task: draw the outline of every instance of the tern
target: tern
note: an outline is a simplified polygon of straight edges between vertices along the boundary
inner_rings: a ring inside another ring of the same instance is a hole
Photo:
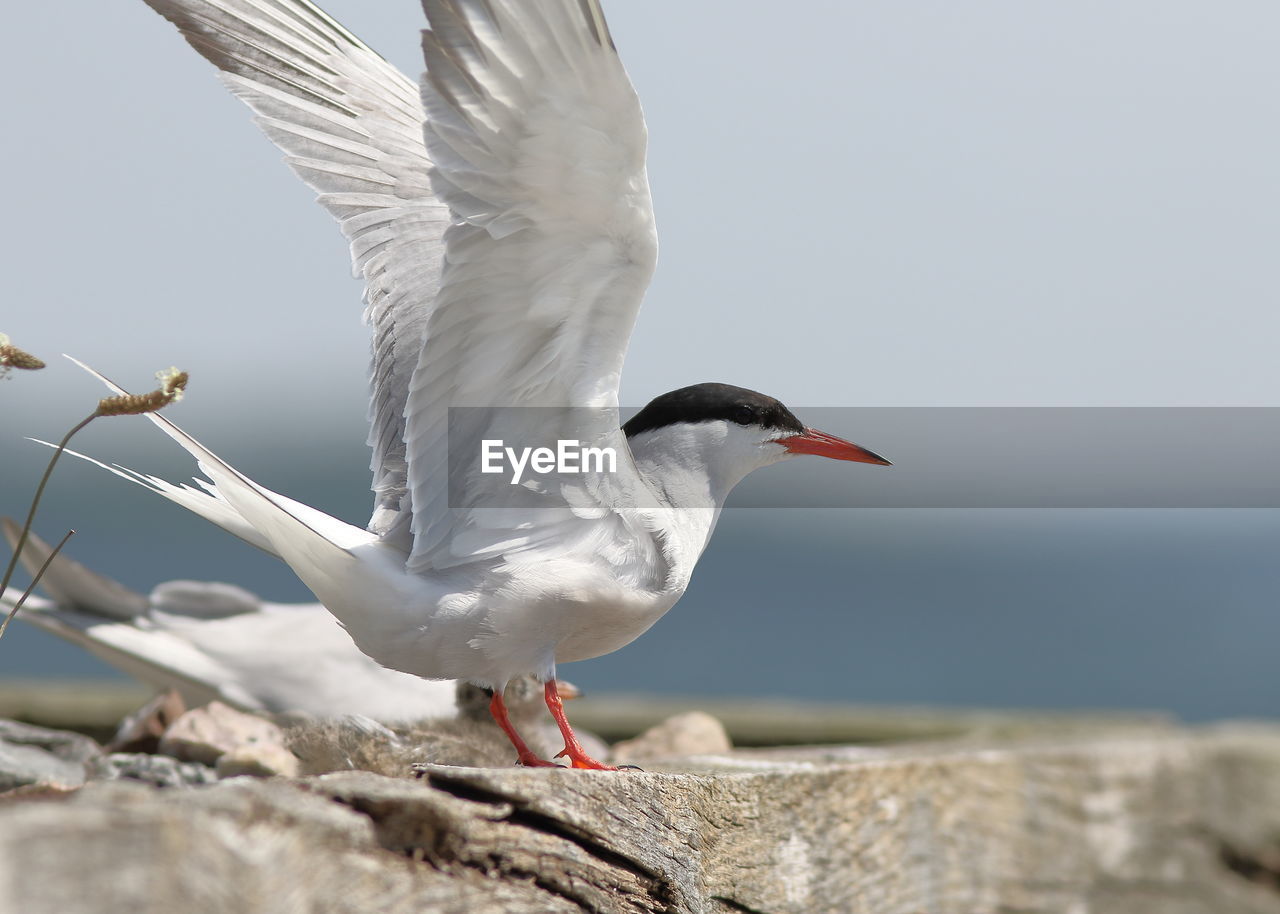
[[[229,583],[182,580],[163,582],[144,595],[69,558],[30,532],[21,559],[31,575],[48,562],[39,584],[53,599],[28,596],[20,619],[75,644],[124,673],[161,691],[176,690],[186,707],[197,707],[215,700],[245,711],[304,715],[321,721],[356,719],[403,726],[429,720],[428,732],[439,732],[454,717],[464,725],[487,720],[491,693],[464,681],[430,680],[388,669],[359,651],[329,612],[319,603],[272,603]],[[541,706],[541,685],[523,675],[510,682],[503,698],[514,714],[531,723],[533,708]],[[0,532],[13,548],[21,530],[10,518],[0,518]],[[22,593],[12,587],[0,596],[0,606],[11,609]],[[562,697],[568,700],[583,694],[574,684],[557,680]]]
[[[265,601],[240,587],[220,582],[172,581],[159,584],[145,596],[58,553],[46,569],[40,585],[53,599],[27,598],[20,619],[79,646],[116,669],[161,691],[175,689],[189,708],[217,700],[244,711],[299,712],[322,719],[355,714],[385,723],[456,716],[460,702],[475,704],[475,691],[448,681],[429,680],[387,669],[360,652],[320,603],[282,604]],[[33,575],[52,553],[52,546],[30,533],[21,560]],[[3,517],[0,528],[11,547],[17,543],[19,527]],[[21,592],[12,588],[0,596],[0,607],[12,607]]]
[[[651,627],[683,594],[731,489],[752,470],[803,454],[881,465],[889,462],[856,444],[807,427],[779,400],[729,384],[703,383],[658,396],[620,428],[617,392],[624,355],[658,252],[645,159],[646,127],[598,0],[423,0],[425,73],[419,87],[307,0],[147,0],[213,65],[350,239],[354,270],[365,279],[365,319],[372,329],[371,433],[374,509],[367,529],[348,524],[254,483],[159,414],[148,417],[190,452],[208,478],[196,489],[117,469],[288,563],[364,653],[389,668],[422,677],[464,679],[494,691],[489,710],[515,747],[519,765],[546,766],[512,726],[501,694],[506,683],[521,674],[536,676],[566,745],[558,755],[577,768],[612,770],[585,752],[565,716],[556,682],[557,664],[599,656],[623,647]],[[534,476],[517,485],[484,474],[480,455],[495,440],[524,446],[561,441],[610,451],[616,464],[575,475]]]

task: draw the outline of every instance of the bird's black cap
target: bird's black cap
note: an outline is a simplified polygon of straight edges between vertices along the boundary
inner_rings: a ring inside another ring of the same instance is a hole
[[[623,429],[628,438],[647,431],[678,423],[693,423],[720,420],[747,426],[757,426],[800,434],[806,429],[796,416],[778,400],[754,391],[722,383],[701,383],[660,395],[624,424]]]

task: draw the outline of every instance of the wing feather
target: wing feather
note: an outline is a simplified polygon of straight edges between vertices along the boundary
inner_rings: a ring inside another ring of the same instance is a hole
[[[450,207],[454,223],[445,234],[445,266],[422,353],[412,378],[406,412],[413,541],[409,569],[424,570],[468,558],[441,545],[466,529],[483,530],[473,511],[491,505],[491,494],[463,488],[460,504],[450,505],[449,450],[475,448],[486,433],[484,421],[470,423],[462,436],[449,426],[450,407],[616,407],[618,382],[627,343],[656,258],[656,240],[644,161],[646,137],[639,103],[614,48],[596,0],[422,0],[430,26],[422,38],[427,71],[421,84],[433,188]],[[540,538],[534,522],[515,535],[495,529],[487,535],[507,553]],[[566,419],[565,437],[593,438]],[[487,551],[483,535],[472,535],[473,553]],[[552,496],[549,505],[565,509],[565,502]]]
[[[372,327],[371,420],[375,501],[370,530],[409,550],[411,571],[467,559],[456,549],[437,548],[453,533],[481,554],[547,539],[548,530],[527,523],[512,537],[495,514],[478,523],[474,514],[488,496],[464,486],[458,512],[449,509],[448,410],[461,406],[616,406],[618,378],[640,300],[653,270],[656,242],[644,159],[645,131],[638,101],[617,55],[598,0],[422,0],[430,28],[422,36],[427,72],[420,89],[307,0],[146,0],[177,26],[190,44],[222,71],[224,83],[254,110],[258,124],[338,221],[350,242],[353,267],[366,280],[365,317]],[[604,421],[592,433],[616,434],[616,422]],[[476,442],[486,432],[481,422],[466,425]],[[551,495],[549,503],[563,518],[566,500]]]
[[[430,162],[422,133],[424,116],[416,85],[311,3],[301,0],[146,0],[150,6],[175,24],[191,46],[220,70],[225,85],[255,112],[258,125],[286,155],[286,163],[319,194],[319,201],[339,222],[351,245],[352,268],[365,280],[365,319],[373,328],[370,411],[374,506],[370,529],[382,533],[401,509],[407,485],[403,416],[410,378],[425,340],[426,318],[439,283],[443,234],[449,220],[447,207],[435,198],[429,183]]]

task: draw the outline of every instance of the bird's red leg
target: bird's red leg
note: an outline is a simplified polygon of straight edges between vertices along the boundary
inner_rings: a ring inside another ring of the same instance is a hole
[[[518,752],[518,764],[530,767],[561,767],[554,762],[542,759],[531,750],[510,722],[508,714],[501,691],[495,690],[489,707],[491,714]]]
[[[546,681],[544,688],[545,700],[565,740],[565,747],[555,758],[567,757],[574,768],[598,770],[617,771],[615,767],[605,765],[586,754],[567,719],[555,679]]]

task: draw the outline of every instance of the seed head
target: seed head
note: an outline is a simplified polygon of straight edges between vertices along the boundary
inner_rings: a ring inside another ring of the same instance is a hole
[[[45,367],[45,363],[34,356],[12,345],[7,335],[0,333],[0,377],[4,377],[12,367],[24,370],[37,370]]]
[[[171,396],[170,402],[177,402],[181,400],[189,379],[188,373],[175,367],[156,373],[156,377],[162,391]]]
[[[98,416],[135,415],[155,412],[172,403],[181,399],[189,379],[188,373],[172,368],[166,371],[156,372],[160,388],[145,394],[124,394],[100,400],[97,411]]]

